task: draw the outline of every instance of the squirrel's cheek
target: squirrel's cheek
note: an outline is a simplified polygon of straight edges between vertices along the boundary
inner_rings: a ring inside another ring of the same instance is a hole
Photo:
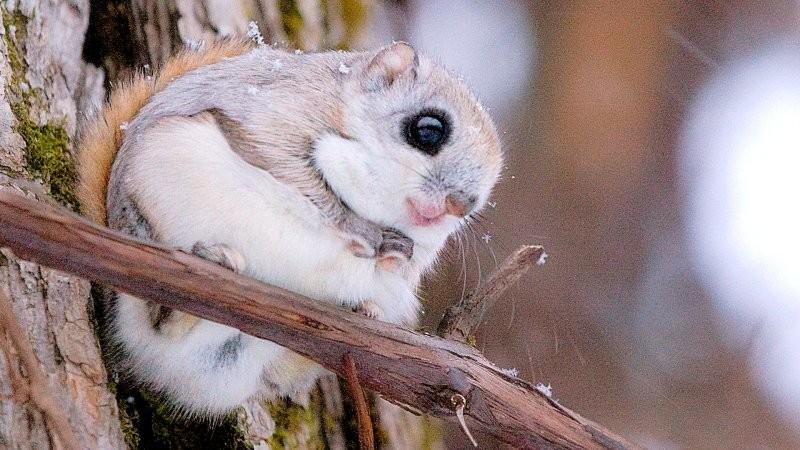
[[[384,199],[382,185],[384,184],[382,175],[376,172],[376,167],[369,162],[369,158],[365,151],[358,142],[335,135],[326,135],[318,140],[314,146],[313,163],[326,182],[338,197],[358,214],[364,217],[372,218],[374,205],[383,203]]]

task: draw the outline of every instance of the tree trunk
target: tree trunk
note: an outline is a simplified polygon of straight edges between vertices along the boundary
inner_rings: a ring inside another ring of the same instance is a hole
[[[51,198],[70,206],[75,206],[72,190],[74,172],[70,156],[70,143],[75,134],[79,109],[102,100],[102,73],[82,62],[81,51],[88,20],[88,0],[58,1],[38,1],[30,0],[0,4],[0,143],[0,189],[19,190],[41,200]],[[109,386],[94,330],[88,282],[19,259],[7,249],[0,249],[0,294],[11,299],[13,312],[29,340],[55,402],[65,413],[80,445],[86,448],[118,448],[124,445],[118,419],[117,406]],[[21,373],[16,344],[4,332],[0,337],[4,351],[0,353],[0,390],[4,397],[0,402],[0,448],[48,448],[56,445],[52,427],[32,401],[14,396],[14,374]],[[24,370],[22,382],[28,382],[30,373]]]
[[[111,84],[138,70],[153,70],[186,41],[209,41],[217,35],[246,34],[249,21],[257,21],[267,42],[285,42],[305,50],[365,45],[374,4],[367,0],[237,0],[135,0],[115,1],[83,0],[30,0],[3,2],[0,35],[0,188],[20,190],[41,200],[54,199],[73,208],[77,206],[72,192],[74,177],[71,150],[79,120],[102,101],[104,91],[102,66]],[[11,252],[0,249],[0,287],[12,300],[14,313],[27,333],[56,400],[61,405],[82,448],[306,448],[347,448],[359,445],[351,399],[336,378],[323,379],[308,399],[280,400],[265,405],[254,401],[212,426],[175,417],[157,396],[129,383],[109,366],[112,381],[108,379],[96,331],[102,328],[102,313],[96,316],[88,282],[17,259]],[[0,432],[0,448],[62,448],[51,424],[33,402],[14,396],[15,376],[21,366],[12,342],[8,341],[0,355]],[[376,445],[383,448],[435,448],[440,446],[435,425],[378,399],[373,399],[371,413],[375,423]]]

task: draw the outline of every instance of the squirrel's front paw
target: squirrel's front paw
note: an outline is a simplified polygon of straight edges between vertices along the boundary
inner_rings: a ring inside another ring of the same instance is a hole
[[[404,268],[408,263],[413,255],[414,241],[399,231],[391,228],[382,229],[378,225],[357,216],[350,215],[339,223],[339,230],[347,241],[350,252],[358,257],[367,258],[376,258],[378,267],[393,272]]]
[[[348,243],[348,248],[353,255],[363,258],[374,258],[378,253],[383,240],[383,233],[380,227],[369,221],[354,215],[348,215],[348,217],[341,221],[338,225],[339,230],[344,236]]]
[[[216,263],[237,273],[242,273],[245,269],[246,265],[244,257],[239,252],[224,244],[206,244],[202,242],[196,242],[192,248],[193,254],[209,261]]]
[[[375,302],[371,300],[365,300],[358,306],[353,311],[370,318],[378,320],[384,320],[385,316],[382,309]]]
[[[414,243],[413,240],[397,230],[389,228],[383,231],[383,239],[376,256],[378,266],[387,271],[396,271],[404,267],[412,259]]]

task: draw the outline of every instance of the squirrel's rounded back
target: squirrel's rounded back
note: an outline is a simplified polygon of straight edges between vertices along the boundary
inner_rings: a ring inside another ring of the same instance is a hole
[[[84,125],[77,148],[77,165],[78,181],[76,190],[83,214],[99,224],[107,225],[106,197],[109,178],[113,162],[123,140],[125,124],[131,121],[137,113],[155,93],[161,90],[174,79],[201,66],[213,64],[223,59],[237,56],[254,49],[253,41],[240,39],[223,39],[199,50],[187,49],[167,61],[164,66],[151,77],[140,73],[114,89],[102,111],[89,123]]]

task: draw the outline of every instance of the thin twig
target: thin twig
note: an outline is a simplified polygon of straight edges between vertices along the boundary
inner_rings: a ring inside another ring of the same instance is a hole
[[[464,415],[464,411],[466,404],[466,400],[462,394],[456,394],[450,399],[456,410],[456,415],[460,425],[461,425],[462,429],[473,445],[474,447],[478,447],[478,443],[471,433],[466,423]]]
[[[345,353],[344,358],[345,379],[355,407],[358,426],[358,431],[361,450],[374,450],[374,435],[372,423],[369,410],[363,390],[359,381],[355,361],[351,353]]]
[[[505,260],[502,264],[491,276],[488,280],[462,299],[458,304],[448,308],[439,324],[437,332],[439,336],[464,342],[471,336],[473,331],[481,322],[485,313],[509,287],[513,286],[532,266],[543,261],[545,254],[542,246],[523,245]]]
[[[23,398],[27,396],[38,409],[44,414],[52,428],[65,448],[69,450],[77,450],[82,449],[60,404],[56,400],[49,388],[48,384],[26,334],[18,322],[13,312],[11,301],[0,288],[0,330],[3,334],[0,339],[5,339],[7,334],[17,351],[17,355],[28,375],[27,393],[14,393]],[[6,352],[6,358],[11,371],[19,369],[11,369],[13,359],[6,346],[2,349]],[[18,380],[22,378],[21,374],[12,374],[12,380]]]

